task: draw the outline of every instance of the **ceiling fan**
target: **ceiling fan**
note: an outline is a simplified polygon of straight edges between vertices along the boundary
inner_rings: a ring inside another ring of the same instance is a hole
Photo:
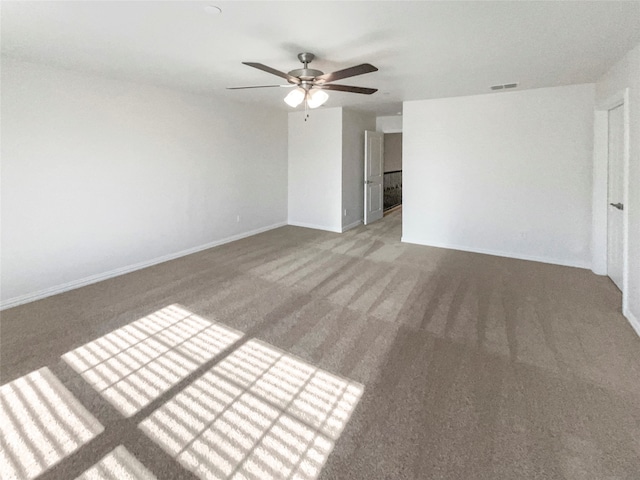
[[[326,102],[328,95],[324,90],[330,90],[371,95],[378,89],[337,84],[331,83],[338,80],[377,71],[376,67],[367,63],[362,64],[326,74],[319,70],[308,68],[308,64],[316,57],[311,53],[299,53],[298,58],[304,67],[285,73],[260,63],[250,62],[241,62],[244,64],[286,79],[289,84],[283,85],[266,85],[239,87],[227,87],[232,90],[241,89],[281,87],[296,87],[283,99],[287,104],[294,108],[304,102],[306,107],[315,108]]]

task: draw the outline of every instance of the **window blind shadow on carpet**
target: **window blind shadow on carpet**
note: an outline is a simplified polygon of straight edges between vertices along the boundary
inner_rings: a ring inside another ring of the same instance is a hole
[[[179,305],[170,305],[61,355],[63,361],[108,403],[113,406],[126,422],[136,422],[138,429],[185,469],[200,478],[316,479],[362,396],[364,389],[362,385],[318,368],[263,341],[246,337],[243,333],[199,316]],[[100,423],[60,381],[52,371],[45,367],[2,386],[0,392],[2,446],[0,460],[1,478],[34,479],[61,461],[83,462],[83,447],[107,429],[119,428]],[[80,480],[155,479],[155,475],[123,445],[115,443],[85,464]]]

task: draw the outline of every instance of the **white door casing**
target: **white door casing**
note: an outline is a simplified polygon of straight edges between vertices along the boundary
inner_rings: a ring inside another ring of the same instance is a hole
[[[607,274],[622,292],[624,289],[623,283],[624,221],[624,173],[623,164],[624,142],[624,111],[623,104],[608,110],[608,149],[607,216]]]
[[[384,134],[381,132],[365,131],[365,136],[364,187],[364,224],[366,225],[383,218],[383,186],[384,164]]]
[[[609,275],[609,211],[615,208],[608,203],[623,203],[623,210],[618,210],[622,219],[621,249],[622,263],[622,281],[620,286],[622,293],[622,313],[628,319],[635,330],[640,336],[640,326],[632,320],[633,316],[629,310],[629,290],[628,286],[629,272],[629,249],[630,237],[628,217],[629,179],[630,151],[630,130],[629,87],[615,93],[597,105],[594,111],[594,141],[592,231],[592,270],[598,275]],[[610,121],[616,122],[621,119],[616,115],[622,115],[621,166],[618,174],[621,178],[622,191],[620,199],[609,201],[609,125]],[[613,112],[610,119],[610,111],[616,109],[621,106],[622,111]]]

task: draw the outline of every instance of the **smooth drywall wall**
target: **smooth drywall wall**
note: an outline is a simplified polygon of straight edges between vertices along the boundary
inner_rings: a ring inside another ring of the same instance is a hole
[[[403,119],[402,115],[395,115],[393,116],[380,116],[376,118],[376,131],[387,133],[398,133],[403,131]]]
[[[2,178],[1,191],[2,237],[2,301],[4,306],[46,295],[172,256],[285,223],[287,211],[287,120],[284,112],[169,90],[20,62],[2,58]]]
[[[288,125],[288,224],[338,232],[342,231],[342,217],[341,213],[342,197],[342,108],[323,108],[310,111],[307,119],[304,111],[289,112]]]
[[[371,113],[359,112],[343,109],[342,160],[342,231],[349,229],[362,223],[364,215],[364,134],[365,130],[374,131],[376,124],[375,115]]]
[[[384,136],[384,171],[387,172],[402,170],[402,133],[386,133]]]
[[[589,84],[472,96],[408,102],[404,103],[403,138],[403,240],[408,242],[583,267],[590,267],[591,206],[594,85]]]
[[[599,105],[628,88],[629,92],[629,158],[628,181],[628,195],[626,209],[628,213],[628,275],[627,308],[624,313],[634,326],[636,330],[640,335],[640,45],[638,45],[608,71],[596,84],[596,104]]]

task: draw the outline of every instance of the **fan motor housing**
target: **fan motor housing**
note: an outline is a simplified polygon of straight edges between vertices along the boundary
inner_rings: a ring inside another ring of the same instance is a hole
[[[315,78],[324,74],[323,72],[315,69],[301,68],[303,69],[296,69],[287,73],[291,76],[296,77],[302,80],[311,80]]]

